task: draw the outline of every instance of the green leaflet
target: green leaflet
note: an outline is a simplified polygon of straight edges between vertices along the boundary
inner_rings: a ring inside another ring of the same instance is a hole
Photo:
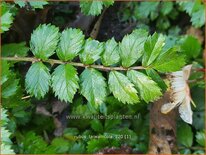
[[[15,94],[18,88],[19,88],[18,84],[19,86],[19,79],[15,79],[15,75],[11,75],[7,81],[2,85],[2,98],[8,98]]]
[[[92,16],[98,15],[100,14],[103,8],[103,3],[102,1],[88,0],[81,0],[80,3],[81,12],[82,12],[86,15],[94,15]]]
[[[57,97],[62,101],[68,102],[72,102],[74,96],[76,92],[79,87],[78,83],[79,79],[77,75],[77,73],[76,69],[72,66],[68,64],[63,64],[65,65],[59,65],[55,70],[52,75],[52,87],[55,93],[55,96],[59,96]]]
[[[124,103],[134,104],[135,103],[139,102],[139,97],[138,97],[136,89],[135,90],[134,86],[125,75],[116,71],[111,71],[109,75],[109,77],[108,84],[109,82],[109,87],[115,98],[116,98],[120,101]]]
[[[77,29],[74,29],[71,28],[64,30],[61,35],[60,40],[60,41],[59,45],[57,49],[57,54],[60,59],[64,61],[72,60],[75,56],[76,57],[81,50],[84,43],[84,36],[81,30]]]
[[[146,69],[146,71],[147,75],[151,77],[153,81],[154,80],[164,92],[165,90],[166,92],[167,86],[163,80],[157,72],[153,69]]]
[[[130,35],[126,35],[123,39],[121,43],[119,44],[120,48],[120,55],[122,62],[122,66],[126,67],[130,67],[132,65],[142,56],[143,52],[144,44],[147,38],[148,32],[146,30],[138,29],[139,30],[134,30]]]
[[[172,72],[180,70],[185,64],[184,54],[183,56],[182,54],[177,52],[177,48],[170,48],[170,49],[163,53],[161,53],[154,63],[150,65],[153,67],[153,68],[161,72]]]
[[[105,78],[104,78],[100,72],[96,70],[91,68],[88,68],[84,70],[80,76],[80,91],[83,96],[87,99],[90,104],[91,104],[96,108],[101,104],[103,103],[107,95],[106,86]]]
[[[10,139],[11,133],[8,129],[7,131],[7,124],[11,121],[8,118],[8,116],[6,112],[8,112],[3,108],[1,106],[1,118],[0,122],[1,128],[1,133],[0,133],[1,135],[0,154],[15,154],[15,153],[12,148],[12,141]]]
[[[9,28],[10,28],[14,18],[13,17],[12,13],[10,11],[10,7],[12,7],[8,4],[4,2],[0,4],[1,8],[1,22],[0,33],[2,33],[9,30]]]
[[[49,90],[51,76],[49,72],[49,69],[41,62],[35,62],[37,63],[33,63],[29,69],[26,75],[25,84],[25,85],[27,92],[39,99],[44,97],[44,96]]]
[[[164,39],[163,35],[159,35],[159,37],[157,33],[155,33],[151,36],[149,36],[149,37],[145,43],[144,48],[144,53],[142,61],[143,66],[149,66],[159,55],[161,51],[163,46],[164,46],[165,38]]]
[[[157,83],[154,82],[151,78],[140,72],[132,70],[131,70],[127,72],[127,75],[128,77],[139,91],[141,97],[144,101],[148,103],[149,102],[157,100],[161,95],[162,95],[161,90],[158,86]]]
[[[5,56],[3,57],[8,56],[27,56],[27,52],[29,51],[29,47],[26,46],[26,42],[23,42],[19,43],[14,43],[4,44],[2,47],[2,56]]]
[[[36,57],[41,59],[46,60],[52,55],[53,55],[55,50],[56,50],[57,44],[59,40],[59,28],[56,27],[50,24],[46,25],[47,24],[42,24],[44,25],[40,25],[37,29],[36,28],[33,32],[31,36],[30,45],[31,50],[32,52],[35,56]]]
[[[2,69],[3,68],[1,72],[1,79],[0,83],[1,85],[7,81],[9,79],[10,73],[9,67],[10,67],[7,61],[3,60],[1,62],[2,67],[1,65]]]
[[[104,66],[108,66],[118,63],[120,61],[119,50],[118,44],[113,37],[112,39],[108,40],[105,44],[105,49],[101,57],[102,62]]]
[[[86,40],[83,51],[81,52],[79,56],[81,61],[82,62],[86,64],[91,64],[93,63],[100,58],[100,54],[103,52],[104,48],[103,43],[99,43],[97,40],[93,40],[90,38]]]

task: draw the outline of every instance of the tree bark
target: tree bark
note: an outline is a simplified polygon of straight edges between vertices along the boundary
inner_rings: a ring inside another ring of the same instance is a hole
[[[168,92],[166,92],[163,96],[162,98],[155,102],[151,105],[150,114],[150,135],[149,150],[149,154],[166,154],[177,153],[176,138],[176,117],[177,111],[175,110],[177,109],[173,110],[167,114],[162,114],[161,111],[161,106],[166,103],[170,102],[170,93]]]

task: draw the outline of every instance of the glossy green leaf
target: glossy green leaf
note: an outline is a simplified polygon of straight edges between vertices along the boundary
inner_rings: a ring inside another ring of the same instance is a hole
[[[54,93],[55,91],[55,96],[56,96],[62,101],[68,102],[72,102],[73,99],[76,92],[79,87],[78,83],[79,79],[77,75],[77,73],[76,69],[72,66],[68,64],[63,64],[65,65],[59,65],[55,70],[52,75],[52,86]]]
[[[57,44],[59,40],[59,28],[56,27],[50,24],[47,25],[45,24],[38,26],[33,32],[31,36],[30,45],[31,50],[32,52],[35,56],[36,57],[41,59],[46,60],[52,55],[53,55],[55,50],[56,50]]]
[[[130,35],[126,35],[123,39],[121,43],[119,44],[120,48],[120,55],[122,62],[122,66],[126,67],[130,67],[132,65],[142,56],[143,52],[144,44],[147,38],[148,32],[144,30],[140,29],[138,30],[134,30]]]
[[[143,66],[148,66],[152,63],[153,63],[156,58],[158,57],[162,50],[163,45],[164,47],[165,41],[165,37],[164,39],[163,35],[159,35],[159,37],[157,33],[154,33],[153,35],[148,38],[144,45],[144,53],[142,62]]]
[[[134,86],[125,75],[116,71],[111,71],[109,75],[109,82],[108,80],[110,90],[113,94],[115,98],[116,98],[120,101],[124,103],[134,104],[139,102],[139,97],[138,97],[136,89],[135,90]]]
[[[191,128],[188,124],[182,123],[178,126],[177,133],[177,141],[178,143],[183,145],[187,147],[191,147],[193,142],[193,133]]]
[[[60,41],[59,45],[57,49],[57,54],[60,59],[64,61],[72,60],[75,56],[76,57],[81,50],[84,43],[84,36],[81,30],[77,29],[74,29],[71,28],[64,30],[61,35],[60,40]]]
[[[103,3],[102,1],[88,0],[81,0],[80,3],[81,12],[82,12],[86,15],[90,15],[95,16],[100,14],[103,8]]]
[[[117,43],[114,39],[113,37],[112,39],[108,40],[105,44],[105,49],[101,57],[102,62],[104,66],[108,66],[118,63],[120,60],[119,51],[119,47]]]
[[[37,98],[39,99],[44,97],[45,95],[49,90],[51,76],[49,72],[49,69],[41,62],[35,62],[37,63],[33,63],[29,69],[26,75],[25,84],[27,92],[31,94],[33,97],[33,95]]]
[[[103,43],[98,42],[97,40],[93,40],[90,38],[86,40],[83,51],[81,52],[79,56],[80,56],[81,63],[82,61],[85,64],[92,64],[97,60],[101,57],[100,56],[104,49]]]
[[[105,98],[107,95],[105,79],[100,72],[94,69],[87,68],[89,69],[85,69],[80,76],[80,91],[83,96],[87,99],[90,104],[91,104],[96,108],[101,104],[104,102]]]
[[[158,86],[157,83],[154,82],[151,78],[140,72],[132,70],[131,70],[127,72],[127,75],[130,80],[131,82],[132,80],[132,84],[133,82],[135,86],[138,90],[142,99],[146,102],[148,103],[149,102],[156,100],[162,95],[161,90]]]
[[[27,52],[29,51],[29,47],[26,46],[26,42],[23,42],[19,43],[14,43],[4,44],[2,47],[2,52],[1,50],[2,54],[1,52],[2,56],[6,57],[4,56],[27,56]]]
[[[6,31],[8,31],[11,26],[12,22],[13,24],[13,18],[14,20],[12,13],[10,11],[10,7],[11,7],[8,3],[2,2],[0,6],[1,6],[1,20],[0,33],[2,33]]]
[[[171,48],[165,52],[161,53],[159,56],[151,66],[155,69],[161,72],[172,72],[176,71],[181,70],[181,69],[185,64],[185,60],[184,56],[185,57],[182,53],[178,53],[177,48]]]

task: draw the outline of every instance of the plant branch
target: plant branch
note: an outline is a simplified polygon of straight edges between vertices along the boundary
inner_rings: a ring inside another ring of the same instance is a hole
[[[121,67],[123,66],[115,67],[108,67],[101,65],[87,65],[82,63],[74,62],[66,62],[59,60],[52,59],[44,60],[39,59],[34,57],[1,57],[2,60],[12,61],[16,61],[33,62],[46,62],[52,64],[50,65],[59,64],[69,64],[73,66],[87,68],[89,67],[101,70],[108,71],[115,70],[124,71],[133,69],[134,70],[141,70],[146,68],[142,66],[136,66],[127,68]]]

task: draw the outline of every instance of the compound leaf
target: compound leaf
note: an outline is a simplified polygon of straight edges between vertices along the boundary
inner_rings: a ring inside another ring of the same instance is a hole
[[[86,64],[91,64],[93,63],[100,58],[100,54],[102,53],[104,49],[103,47],[103,43],[99,43],[97,40],[93,40],[90,38],[86,40],[83,51],[81,52],[79,56],[80,56],[81,61]]]
[[[84,42],[84,36],[81,30],[77,29],[74,29],[71,28],[64,30],[61,35],[60,40],[60,41],[59,45],[57,49],[57,54],[60,59],[66,61],[71,60],[78,55],[78,54],[81,50]]]
[[[147,31],[140,29],[138,30],[133,31],[130,35],[126,35],[123,39],[119,46],[120,46],[120,55],[122,62],[122,66],[127,67],[131,66],[132,65],[142,56],[143,52],[144,44],[146,40],[148,33]]]
[[[143,66],[149,66],[159,55],[161,51],[163,46],[164,46],[165,38],[164,39],[163,35],[159,35],[159,37],[157,33],[154,33],[153,35],[148,38],[144,45],[144,50],[143,61],[142,59]]]
[[[25,84],[27,92],[39,99],[44,97],[44,96],[49,90],[51,76],[49,72],[49,69],[41,62],[35,62],[37,63],[33,63],[29,69],[26,75]]]
[[[36,28],[33,32],[31,36],[30,47],[32,52],[35,56],[36,57],[41,59],[46,60],[52,55],[53,55],[55,50],[56,50],[57,44],[59,40],[59,28],[56,27],[50,24],[46,25],[47,24],[42,24],[44,25],[40,25],[37,29]]]
[[[77,75],[77,72],[75,68],[69,64],[65,64],[63,65],[59,65],[55,70],[52,75],[52,87],[55,93],[55,96],[59,96],[57,97],[62,101],[68,102],[72,102],[74,96],[76,92],[79,87],[78,83],[79,79]]]
[[[108,84],[109,82],[109,87],[115,98],[116,98],[120,101],[124,103],[134,104],[135,103],[139,102],[139,97],[138,97],[136,89],[135,90],[134,86],[125,75],[116,71],[111,71],[109,75],[109,79]]]
[[[96,108],[101,104],[104,102],[105,98],[107,95],[105,79],[100,72],[96,70],[91,68],[88,68],[84,70],[80,76],[80,91],[83,96],[88,100],[88,102]]]
[[[117,43],[113,37],[112,39],[108,40],[105,44],[105,49],[101,57],[103,65],[105,66],[109,66],[119,62],[120,58],[119,53],[119,48]]]
[[[128,77],[139,91],[141,97],[144,101],[148,103],[149,102],[156,100],[162,95],[161,90],[158,86],[156,82],[154,82],[151,78],[140,72],[132,70],[131,70],[127,72],[127,75]]]

